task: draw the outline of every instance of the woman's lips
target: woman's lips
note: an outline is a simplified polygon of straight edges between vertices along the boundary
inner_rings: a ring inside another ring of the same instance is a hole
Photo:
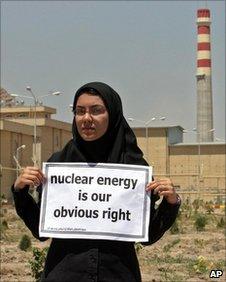
[[[82,131],[86,133],[90,133],[94,131],[94,128],[82,128]]]

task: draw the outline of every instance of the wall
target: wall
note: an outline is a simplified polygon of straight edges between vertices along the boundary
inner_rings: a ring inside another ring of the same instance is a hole
[[[16,155],[16,150],[19,146],[23,145],[27,146],[19,151],[19,162],[21,166],[25,166],[33,164],[29,157],[32,155],[32,150],[33,136],[31,135],[11,131],[12,129],[11,127],[7,129],[1,128],[0,135],[1,133],[0,152],[1,157],[0,162],[2,166],[0,177],[1,196],[3,193],[8,199],[12,199],[10,188],[16,178],[16,163],[14,159],[13,160],[13,155]]]
[[[167,128],[149,128],[148,131],[148,158],[146,154],[147,152],[147,148],[146,144],[147,140],[146,137],[145,128],[133,128],[133,130],[137,138],[138,143],[145,156],[146,162],[147,160],[149,164],[154,167],[154,173],[156,177],[159,177],[166,176],[168,169],[168,145],[167,132]]]
[[[65,145],[72,137],[71,131],[66,130],[47,126],[42,126],[41,129],[42,142],[41,143],[41,160],[43,161],[47,161],[51,155],[55,152],[60,151]]]
[[[169,147],[170,161],[170,175],[175,185],[180,186],[181,191],[199,191],[202,195],[212,193],[224,193],[225,185],[225,144],[210,143],[205,145],[200,143],[200,151],[198,144],[194,145],[185,145],[187,144],[172,146]]]

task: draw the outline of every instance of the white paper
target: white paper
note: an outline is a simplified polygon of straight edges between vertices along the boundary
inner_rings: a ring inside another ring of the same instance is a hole
[[[110,240],[129,241],[148,241],[148,232],[150,213],[150,195],[144,190],[147,184],[152,175],[152,168],[144,166],[109,164],[65,163],[43,163],[43,172],[47,178],[47,182],[43,186],[39,232],[40,236],[44,237],[67,238],[104,239]]]

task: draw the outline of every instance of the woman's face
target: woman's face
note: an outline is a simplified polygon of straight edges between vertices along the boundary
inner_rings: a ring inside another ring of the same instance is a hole
[[[75,120],[78,132],[82,138],[86,141],[93,141],[98,139],[103,136],[106,132],[108,127],[109,121],[109,115],[107,110],[101,97],[94,95],[84,93],[78,98],[74,114],[75,114]]]

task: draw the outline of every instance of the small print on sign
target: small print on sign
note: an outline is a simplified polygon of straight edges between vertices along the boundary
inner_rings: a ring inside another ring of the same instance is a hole
[[[43,187],[43,192],[41,206],[41,212],[39,230],[40,236],[48,237],[67,238],[81,238],[104,239],[126,241],[147,241],[150,213],[150,194],[145,191],[145,187],[152,176],[152,168],[144,166],[108,164],[66,163],[44,163],[43,168],[47,181]]]

